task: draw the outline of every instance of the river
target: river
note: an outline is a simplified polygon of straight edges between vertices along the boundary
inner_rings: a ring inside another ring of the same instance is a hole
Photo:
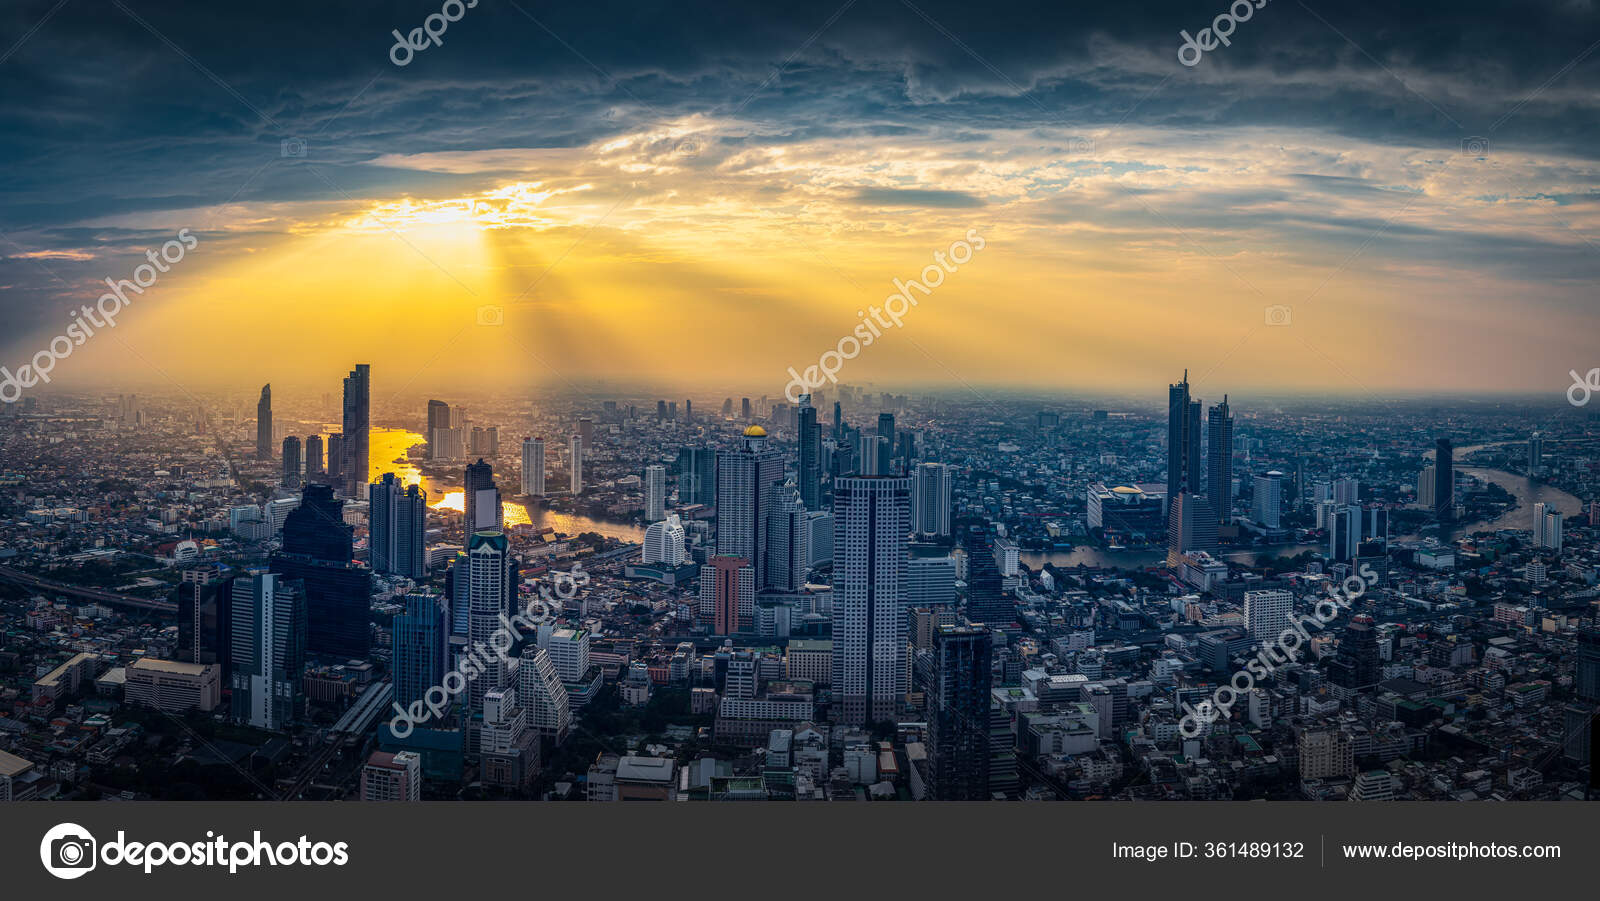
[[[425,436],[405,429],[374,427],[369,430],[369,479],[375,481],[387,472],[393,472],[407,485],[418,484],[429,494],[431,509],[464,511],[464,490],[458,485],[444,484],[424,474],[407,456],[408,448],[425,442]],[[530,524],[536,527],[547,527],[568,535],[592,532],[627,542],[642,543],[644,530],[636,525],[528,506],[508,500],[502,500],[503,514],[507,525]],[[463,481],[464,465],[460,476],[452,481]]]

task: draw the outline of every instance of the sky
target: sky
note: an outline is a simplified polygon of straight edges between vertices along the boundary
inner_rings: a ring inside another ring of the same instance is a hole
[[[89,306],[182,232],[194,242],[147,287],[72,350],[45,359],[53,386],[333,385],[357,360],[373,364],[375,392],[487,385],[556,388],[601,380],[777,394],[832,348],[836,379],[852,384],[1129,392],[1189,374],[1201,394],[1250,389],[1368,393],[1565,391],[1572,371],[1598,367],[1596,289],[1600,272],[1600,15],[1594,2],[1263,2],[1202,0],[1093,4],[860,0],[821,3],[585,2],[177,4],[139,0],[8,2],[0,30],[0,366],[25,366]],[[907,279],[940,278],[895,320],[875,312]],[[1231,29],[1189,66],[1178,55],[1186,36]],[[439,40],[403,53],[395,38],[431,23]],[[872,346],[839,346],[867,318]]]

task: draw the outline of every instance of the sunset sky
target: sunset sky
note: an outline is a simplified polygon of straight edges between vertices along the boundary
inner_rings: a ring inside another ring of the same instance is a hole
[[[200,243],[106,329],[56,365],[61,384],[334,384],[355,361],[371,362],[379,388],[629,380],[665,386],[730,385],[774,395],[886,297],[972,229],[986,246],[840,374],[850,384],[968,384],[1096,391],[1165,384],[1187,367],[1208,395],[1233,387],[1378,392],[1565,390],[1568,370],[1600,367],[1600,179],[1600,11],[1593,2],[1268,2],[1192,68],[1178,63],[1179,30],[1195,33],[1228,8],[1223,1],[987,4],[859,0],[841,4],[480,2],[403,68],[390,62],[391,30],[418,28],[440,3],[273,4],[258,12],[134,0],[9,3],[0,15],[0,198],[0,363],[14,369],[62,331],[75,311],[185,227]]]

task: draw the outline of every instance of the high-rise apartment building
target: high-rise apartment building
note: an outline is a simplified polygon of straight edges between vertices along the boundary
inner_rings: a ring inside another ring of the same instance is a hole
[[[343,381],[343,408],[342,443],[344,491],[347,497],[359,498],[359,492],[365,488],[370,477],[370,364],[358,364]]]
[[[915,468],[912,477],[913,530],[922,535],[947,537],[951,535],[952,509],[952,472],[950,466],[929,462]]]
[[[665,519],[666,480],[666,467],[657,463],[645,467],[643,477],[643,487],[645,506],[645,518],[647,522],[656,522]]]
[[[381,479],[369,485],[369,565],[374,572],[398,575],[419,581],[427,576],[425,539],[428,495],[417,485],[403,485],[393,473],[385,473]]]
[[[233,580],[230,604],[231,629],[230,642],[232,665],[230,676],[231,715],[235,722],[266,730],[281,730],[303,715],[305,698],[301,683],[305,662],[308,624],[306,597],[299,584],[274,573],[256,571]]]
[[[994,639],[987,628],[945,625],[933,629],[930,675],[925,687],[928,707],[930,786],[935,801],[977,801],[989,799],[990,715]]]
[[[907,621],[905,599],[907,536],[910,530],[910,479],[903,477],[851,477],[837,481],[834,492],[835,528],[832,617],[834,698],[839,721],[860,726],[891,719],[909,684],[906,667]]]
[[[771,488],[783,479],[784,465],[781,455],[767,446],[767,433],[760,425],[746,427],[738,449],[718,453],[716,498],[717,516],[715,549],[718,556],[743,558],[752,565],[757,589],[767,588],[766,575],[767,518],[772,500]]]
[[[526,437],[522,444],[521,475],[521,493],[526,496],[541,497],[545,495],[545,445],[542,437]]]
[[[821,510],[821,437],[816,408],[811,404],[811,394],[802,394],[799,399],[797,414],[797,436],[798,442],[797,465],[798,488],[802,502],[808,512]]]
[[[1207,456],[1206,493],[1219,524],[1231,524],[1232,487],[1233,481],[1232,456],[1234,419],[1233,421],[1226,393],[1222,402],[1209,408],[1207,418]]]

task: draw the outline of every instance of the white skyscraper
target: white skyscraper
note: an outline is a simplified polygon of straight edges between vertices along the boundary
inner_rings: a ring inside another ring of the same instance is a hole
[[[907,690],[907,620],[905,602],[907,558],[907,536],[910,530],[910,479],[905,477],[839,478],[834,487],[835,528],[833,586],[833,690],[842,722],[859,726],[893,718],[897,702]]]
[[[469,682],[468,707],[474,713],[483,711],[484,695],[506,686],[505,660],[493,651],[493,635],[501,626],[501,616],[511,614],[512,600],[515,596],[515,570],[506,536],[501,531],[485,530],[471,535],[467,552],[468,604],[468,653],[476,656],[483,670],[479,677]]]
[[[570,730],[572,719],[567,692],[552,658],[545,649],[530,645],[523,650],[517,675],[518,699],[528,713],[529,726],[543,735],[552,737],[558,745],[564,740]]]
[[[571,436],[569,447],[570,463],[570,493],[578,496],[583,490],[583,448],[581,435],[575,434]]]
[[[1244,611],[1246,626],[1251,638],[1259,642],[1274,641],[1289,625],[1289,617],[1293,607],[1293,594],[1287,591],[1277,590],[1262,590],[1244,592]]]
[[[649,522],[657,522],[663,519],[665,515],[666,481],[666,467],[659,464],[651,464],[644,469],[645,518]]]
[[[543,438],[527,437],[522,444],[521,493],[528,496],[543,496],[545,492],[545,447]]]
[[[1563,516],[1560,512],[1544,502],[1534,504],[1532,537],[1534,547],[1561,552],[1563,543]]]
[[[681,565],[686,558],[685,531],[677,514],[669,514],[666,519],[652,524],[645,531],[641,562],[648,565],[659,563],[675,567]]]
[[[1359,481],[1355,479],[1343,478],[1332,482],[1332,500],[1341,507],[1346,507],[1358,504],[1359,500]]]
[[[915,470],[912,486],[913,522],[915,532],[926,535],[949,536],[951,532],[952,494],[952,474],[949,466],[936,463],[924,463]]]
[[[1257,475],[1254,480],[1254,494],[1252,504],[1252,518],[1261,526],[1271,529],[1279,529],[1281,522],[1282,485],[1283,473],[1276,470]]]
[[[772,499],[771,487],[782,480],[784,469],[783,457],[776,451],[768,448],[766,430],[753,424],[745,430],[739,449],[718,452],[716,497],[717,519],[715,550],[718,556],[743,558],[753,566],[757,591],[767,587],[767,517]]]

